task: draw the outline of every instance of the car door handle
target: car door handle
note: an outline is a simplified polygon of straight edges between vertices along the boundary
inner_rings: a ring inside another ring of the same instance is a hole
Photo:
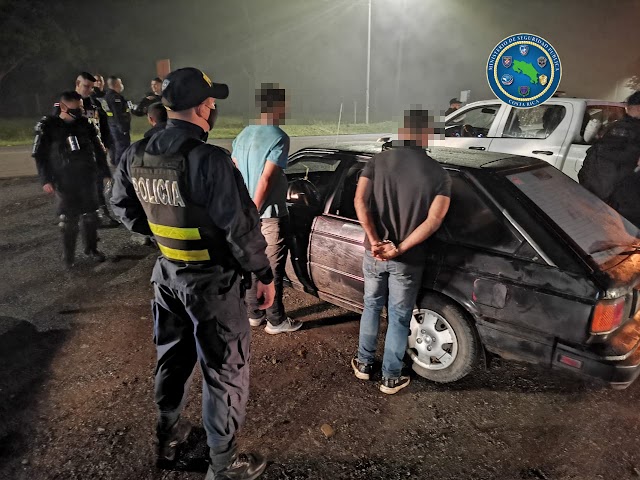
[[[486,148],[481,146],[471,146],[467,148],[475,150],[479,150],[483,151],[487,149]]]
[[[534,154],[551,155],[553,155],[553,153],[554,152],[550,151],[535,150],[531,152]]]

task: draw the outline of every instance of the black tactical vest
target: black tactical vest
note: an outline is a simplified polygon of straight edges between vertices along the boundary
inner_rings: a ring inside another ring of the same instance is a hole
[[[205,208],[192,202],[185,193],[187,157],[192,149],[204,144],[199,139],[187,139],[175,154],[155,155],[145,152],[148,141],[141,141],[137,147],[131,166],[131,179],[136,193],[145,211],[149,224],[163,256],[173,262],[192,264],[210,264],[232,266],[232,257],[223,232],[213,224]]]

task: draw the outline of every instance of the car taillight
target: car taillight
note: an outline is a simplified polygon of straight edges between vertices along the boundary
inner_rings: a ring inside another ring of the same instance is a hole
[[[591,332],[595,334],[610,332],[616,328],[622,323],[625,307],[625,296],[614,300],[603,300],[598,302],[595,307],[591,325]]]

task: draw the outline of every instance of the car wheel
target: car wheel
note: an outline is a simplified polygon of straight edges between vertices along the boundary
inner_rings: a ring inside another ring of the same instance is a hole
[[[427,295],[420,300],[419,308],[414,311],[410,327],[407,352],[413,361],[412,368],[419,375],[429,380],[440,383],[448,383],[456,381],[466,376],[473,368],[477,361],[480,344],[477,334],[461,309],[452,302],[435,295]]]

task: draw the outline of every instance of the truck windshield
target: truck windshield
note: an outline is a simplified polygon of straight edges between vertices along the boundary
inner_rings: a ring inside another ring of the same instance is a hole
[[[577,244],[579,248],[601,266],[618,256],[632,253],[634,248],[640,244],[639,231],[635,226],[590,192],[553,167],[550,166],[515,174],[507,175],[508,180],[530,199],[563,231]]]

